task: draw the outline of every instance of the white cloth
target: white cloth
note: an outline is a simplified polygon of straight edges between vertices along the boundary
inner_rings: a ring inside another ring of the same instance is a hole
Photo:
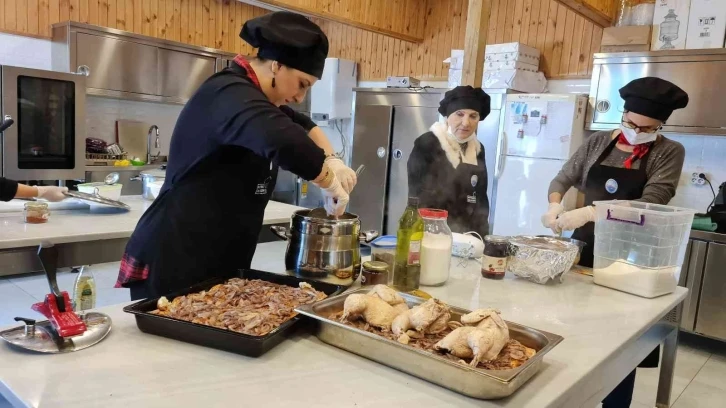
[[[477,165],[477,156],[481,151],[481,144],[476,138],[476,133],[466,140],[473,138],[473,140],[467,144],[466,151],[462,151],[462,146],[454,136],[450,134],[445,124],[436,121],[430,128],[439,141],[448,159],[454,168],[457,168],[460,163],[464,163],[473,165]]]
[[[589,222],[594,222],[596,214],[595,210],[593,206],[587,206],[574,210],[565,212],[557,218],[557,228],[562,231],[568,231],[573,230],[582,226]]]
[[[549,203],[548,209],[546,213],[542,215],[541,220],[543,226],[552,230],[555,234],[559,234],[561,231],[557,225],[557,217],[565,211],[564,207],[559,203]]]
[[[68,191],[68,187],[43,186],[37,186],[38,194],[37,198],[43,199],[52,202],[58,202],[64,200],[66,197],[64,193]]]
[[[346,166],[342,160],[336,157],[330,157],[325,160],[325,162],[333,173],[334,173],[340,182],[344,190],[349,194],[353,189],[357,183],[357,177],[354,171],[350,167]]]

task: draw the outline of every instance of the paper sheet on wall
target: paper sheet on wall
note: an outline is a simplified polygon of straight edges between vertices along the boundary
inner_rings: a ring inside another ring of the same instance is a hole
[[[553,101],[547,103],[547,123],[543,130],[543,137],[550,140],[557,140],[563,143],[567,143],[570,141],[574,115],[574,105],[570,102]]]

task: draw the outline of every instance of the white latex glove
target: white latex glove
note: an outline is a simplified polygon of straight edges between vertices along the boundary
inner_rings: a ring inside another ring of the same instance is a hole
[[[559,203],[550,203],[547,211],[541,218],[542,225],[547,228],[550,228],[555,234],[559,234],[561,231],[557,226],[557,217],[565,211],[564,207]]]
[[[595,210],[593,206],[585,207],[563,213],[559,217],[556,224],[559,229],[565,231],[573,230],[582,226],[589,222],[594,222],[596,214]]]
[[[38,193],[37,198],[43,199],[52,202],[58,202],[63,200],[67,197],[63,194],[68,191],[68,187],[43,186],[37,186]]]
[[[340,159],[336,157],[328,157],[325,162],[333,173],[335,174],[337,179],[339,180],[342,187],[347,193],[351,193],[357,182],[357,177],[355,172],[350,168]]]
[[[324,198],[324,206],[328,214],[331,215],[339,216],[344,213],[349,201],[349,195],[342,186],[340,182],[336,177],[333,181],[330,186],[326,188],[320,187]]]

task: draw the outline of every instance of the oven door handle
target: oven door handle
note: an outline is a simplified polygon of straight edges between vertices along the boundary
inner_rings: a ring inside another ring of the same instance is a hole
[[[10,115],[5,115],[5,116],[0,124],[0,133],[3,132],[14,124],[14,121]]]

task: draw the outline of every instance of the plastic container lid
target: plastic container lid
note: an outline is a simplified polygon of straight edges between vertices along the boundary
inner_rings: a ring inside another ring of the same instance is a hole
[[[397,244],[397,237],[393,235],[386,235],[378,238],[371,242],[369,246],[376,248],[395,249]]]
[[[422,209],[420,209],[419,212],[420,216],[425,218],[442,219],[447,219],[448,217],[448,211],[445,210],[426,208]]]

